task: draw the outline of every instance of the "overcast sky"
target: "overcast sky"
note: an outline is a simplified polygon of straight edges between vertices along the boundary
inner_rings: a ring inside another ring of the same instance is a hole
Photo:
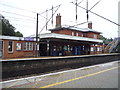
[[[62,17],[62,25],[74,25],[76,24],[75,13],[75,5],[69,2],[76,1],[74,0],[0,0],[0,14],[1,14],[6,17],[5,18],[9,20],[12,25],[16,27],[16,31],[18,31],[22,32],[25,37],[28,36],[35,34],[36,26],[36,13],[33,13],[36,12],[40,13],[42,12],[47,10],[45,9],[51,9],[53,4],[53,8],[54,7],[61,4],[60,8],[58,10],[54,16],[53,19],[53,26],[51,22],[51,20],[48,24],[48,29],[56,27],[55,26],[55,20],[57,13],[60,13]],[[93,28],[94,30],[102,32],[104,37],[110,38],[114,38],[118,36],[118,26],[97,16],[92,14],[89,11],[89,21],[92,21],[93,23]],[[118,23],[118,1],[120,1],[120,0],[101,0],[99,4],[94,7],[91,11],[92,11],[115,22]],[[86,19],[86,11],[78,7],[78,17],[77,24],[88,21]],[[46,13],[42,13],[44,14],[39,15],[39,33],[41,29],[42,29],[46,22],[46,19],[43,17],[46,17]],[[89,9],[99,0],[88,0],[89,2]],[[85,8],[86,8],[86,0],[83,0],[83,2],[79,5],[81,6]],[[48,14],[48,20],[51,16],[52,14],[51,12],[53,11],[49,10],[47,16]],[[84,25],[77,26],[81,28],[86,28],[88,24],[84,24]],[[41,33],[45,33],[48,32],[45,28]],[[82,1],[82,0],[78,0],[78,2]],[[54,8],[54,12],[56,9],[58,8]],[[26,10],[30,10],[30,12],[28,11]],[[33,10],[34,12],[32,12]],[[25,10],[22,10],[23,9]]]

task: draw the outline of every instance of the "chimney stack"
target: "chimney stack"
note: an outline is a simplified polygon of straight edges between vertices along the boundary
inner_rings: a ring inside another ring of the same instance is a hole
[[[56,28],[61,27],[61,15],[60,14],[61,13],[57,14],[56,19]]]
[[[88,22],[88,28],[91,29],[92,29],[92,22]]]

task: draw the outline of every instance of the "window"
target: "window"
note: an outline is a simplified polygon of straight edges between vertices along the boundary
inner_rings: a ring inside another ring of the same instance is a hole
[[[27,42],[24,42],[24,50],[27,50]]]
[[[0,51],[4,50],[3,49],[3,41],[0,40]]]
[[[87,37],[87,34],[85,33],[83,33],[83,37]]]
[[[82,36],[83,38],[83,33]]]
[[[97,50],[98,51],[102,51],[102,47],[98,47]]]
[[[28,44],[26,46],[26,50],[29,50],[29,42],[25,43]]]
[[[8,52],[13,52],[13,41],[9,41],[8,44]]]
[[[91,47],[91,51],[94,51],[94,47]]]
[[[31,42],[25,42],[24,45],[24,50],[33,50],[33,43]]]
[[[2,58],[3,54],[3,41],[0,40],[0,58]]]
[[[74,32],[72,32],[72,36],[74,36]]]
[[[64,50],[66,51],[67,50],[67,46],[64,46]]]
[[[95,34],[94,33],[94,38],[98,39],[97,38],[97,35]]]
[[[78,33],[76,33],[76,36],[78,36]]]
[[[100,51],[100,49],[101,48],[97,47],[97,51]]]
[[[16,46],[16,50],[22,50],[22,43],[17,43]]]
[[[33,43],[31,41],[29,44],[29,50],[33,50]]]

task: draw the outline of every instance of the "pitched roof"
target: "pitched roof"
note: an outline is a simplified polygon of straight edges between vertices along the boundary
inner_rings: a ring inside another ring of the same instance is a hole
[[[66,29],[78,31],[85,32],[89,32],[100,33],[100,34],[102,33],[95,30],[87,28],[81,28],[68,26],[61,26],[61,27],[50,29],[49,28],[50,31],[57,30],[61,30]]]

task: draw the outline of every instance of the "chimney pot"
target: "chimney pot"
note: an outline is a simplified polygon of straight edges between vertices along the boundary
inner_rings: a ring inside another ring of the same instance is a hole
[[[91,29],[92,29],[92,22],[88,22],[88,28]]]
[[[61,27],[61,15],[60,14],[61,13],[57,14],[56,19],[56,28]]]

